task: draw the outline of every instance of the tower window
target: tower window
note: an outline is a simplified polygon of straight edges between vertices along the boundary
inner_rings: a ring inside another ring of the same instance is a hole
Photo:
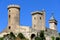
[[[41,17],[40,18],[41,20]]]
[[[10,14],[9,17],[10,19]]]
[[[33,18],[36,19],[36,17]]]
[[[44,30],[47,31],[47,30],[48,29]]]
[[[11,10],[8,11],[11,12]]]
[[[9,29],[11,29],[11,26],[9,26]]]

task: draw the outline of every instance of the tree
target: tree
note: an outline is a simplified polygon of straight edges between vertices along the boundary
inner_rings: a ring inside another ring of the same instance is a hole
[[[3,36],[1,39],[0,37],[0,40],[3,40]]]
[[[21,33],[20,33],[16,36],[19,37],[21,39],[25,39],[24,35]]]
[[[14,38],[16,38],[14,34],[12,33],[14,32],[10,32],[10,36]]]
[[[60,32],[59,35],[60,37]]]
[[[37,34],[37,37],[35,37],[35,40],[46,40],[44,35],[44,31],[42,31],[44,30],[40,31],[40,35]]]
[[[4,36],[4,40],[15,40],[16,37],[15,36],[13,33],[14,32],[9,32],[11,33]]]
[[[52,39],[53,40],[56,38],[54,36],[51,37]]]
[[[60,38],[58,37],[56,37],[56,40],[60,40]]]
[[[44,32],[43,29],[40,33],[40,38],[43,40],[45,40]]]
[[[41,38],[39,37],[35,37],[35,40],[41,40]]]

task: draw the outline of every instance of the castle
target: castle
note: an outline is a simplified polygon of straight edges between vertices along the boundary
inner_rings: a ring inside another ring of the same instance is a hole
[[[44,35],[45,33],[46,40],[51,40],[51,36],[58,37],[59,36],[57,31],[56,28],[57,22],[54,17],[53,14],[51,17],[49,21],[50,28],[46,28],[45,25],[45,11],[44,10],[40,11],[38,11],[32,12],[32,27],[27,26],[23,26],[19,25],[20,23],[19,24],[20,18],[20,6],[18,5],[9,5],[7,9],[8,9],[8,24],[6,29],[1,33],[0,32],[0,37],[4,37],[2,36],[8,34],[11,32],[12,32],[16,35],[21,32],[22,33],[23,33],[25,37],[29,38],[29,40],[31,40],[31,36],[35,35],[36,37],[38,33],[39,35],[40,30],[44,30],[45,31]]]

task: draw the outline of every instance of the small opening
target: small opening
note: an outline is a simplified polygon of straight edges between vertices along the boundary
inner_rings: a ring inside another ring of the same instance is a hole
[[[11,12],[11,10],[8,11]]]
[[[40,18],[41,20],[41,17]]]
[[[36,19],[36,17],[33,18]]]
[[[48,29],[44,30],[47,31],[47,30]]]
[[[35,36],[35,34],[32,34],[31,37],[32,40]]]
[[[11,26],[9,26],[9,29],[11,29]]]
[[[10,14],[9,17],[10,19]]]

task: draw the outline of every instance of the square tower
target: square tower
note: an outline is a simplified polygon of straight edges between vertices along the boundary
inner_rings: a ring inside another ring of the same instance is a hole
[[[42,12],[37,11],[36,12],[32,12],[32,28],[38,30],[45,30],[45,11],[40,11]]]

